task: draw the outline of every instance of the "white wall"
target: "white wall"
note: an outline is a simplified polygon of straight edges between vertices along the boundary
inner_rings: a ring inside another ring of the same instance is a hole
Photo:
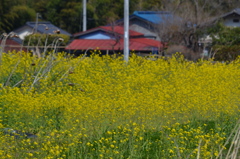
[[[135,19],[131,19],[129,23],[129,29],[133,30],[134,31],[140,32],[141,33],[145,35],[143,36],[152,36],[156,37],[156,40],[160,40],[160,39],[156,33],[154,33],[154,28],[150,25],[152,24],[148,24],[147,22],[140,21],[142,20]]]
[[[240,20],[240,16],[237,15],[235,16],[232,15],[227,17],[224,19],[224,24],[225,26],[234,27],[240,27]],[[238,20],[239,22],[234,22],[234,20]]]
[[[157,37],[158,36],[154,33],[143,27],[136,24],[133,24],[129,26],[129,29],[135,31],[139,32],[144,34],[144,36],[153,36]],[[158,37],[156,40],[160,40]]]
[[[114,37],[113,36],[102,33],[97,32],[97,33],[92,34],[85,36],[81,37],[80,39],[114,39]]]
[[[26,36],[32,33],[33,30],[31,28],[27,28],[23,30],[18,32],[17,33],[21,40],[22,38],[22,41],[25,37]]]

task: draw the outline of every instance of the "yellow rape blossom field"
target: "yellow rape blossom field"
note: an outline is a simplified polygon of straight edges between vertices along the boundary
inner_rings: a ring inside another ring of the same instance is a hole
[[[50,55],[44,58],[38,58],[27,54],[9,53],[1,55],[0,65],[0,158],[29,159],[130,159],[177,159],[181,158],[200,159],[239,157],[240,137],[239,117],[240,113],[240,59],[226,63],[207,61],[192,62],[184,60],[183,57],[177,55],[168,59],[160,58],[153,60],[133,55],[126,64],[122,57],[93,55],[89,57],[72,58],[61,55]]]

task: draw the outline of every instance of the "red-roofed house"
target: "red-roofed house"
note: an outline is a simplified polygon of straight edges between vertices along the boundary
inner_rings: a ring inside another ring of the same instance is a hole
[[[111,39],[121,36],[119,37],[123,36],[124,32],[124,28],[121,26],[101,26],[96,28],[90,29],[86,31],[74,34],[74,38],[81,39]],[[132,37],[143,37],[144,35],[144,34],[131,30],[129,30],[129,36]]]
[[[8,38],[10,39],[6,39],[6,41],[5,41],[1,39],[0,42],[1,51],[7,53],[13,51],[17,51],[15,52],[22,51],[27,51],[27,50],[26,48],[22,46],[23,45],[19,43],[16,38]]]
[[[123,39],[121,39],[117,42],[113,39],[75,39],[65,48],[68,50],[87,50],[92,49],[92,50],[96,49],[103,50],[110,50],[118,51],[123,50]],[[162,47],[162,44],[158,41],[151,39],[142,38],[136,39],[132,38],[134,39],[130,39],[129,46],[130,50],[149,52],[150,52],[154,49],[156,49]]]
[[[71,52],[75,52],[76,54],[80,53],[84,53],[87,50],[101,50],[102,53],[110,53],[108,54],[123,52],[124,43],[123,38],[124,32],[124,28],[121,26],[102,26],[95,28],[82,32],[74,34],[74,38],[76,38],[65,48]],[[137,53],[157,53],[159,49],[161,49],[163,46],[161,42],[156,40],[150,39],[144,37],[144,34],[131,30],[129,30],[129,47],[130,51],[134,50]]]

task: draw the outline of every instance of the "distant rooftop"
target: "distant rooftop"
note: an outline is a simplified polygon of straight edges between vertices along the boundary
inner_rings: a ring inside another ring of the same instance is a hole
[[[89,29],[86,31],[81,32],[77,33],[74,34],[75,37],[83,35],[97,31],[101,30],[105,32],[112,33],[112,34],[116,33],[120,35],[123,35],[124,33],[124,28],[121,26],[100,26],[95,28]],[[143,34],[132,30],[129,30],[129,35],[132,36],[143,36]]]
[[[75,39],[64,49],[69,50],[86,50],[90,49],[107,50],[123,50],[124,48],[124,41],[125,40],[121,39],[118,41],[117,41],[113,39]],[[130,38],[129,41],[129,50],[147,51],[151,52],[153,50],[151,49],[156,49],[162,47],[163,45],[162,43],[156,40],[144,38]]]
[[[236,8],[231,11],[222,15],[221,18],[223,18],[227,16],[235,13],[236,14],[240,15],[240,8]]]
[[[46,21],[42,22],[38,22],[37,25],[38,23],[37,27],[37,31],[41,33],[47,33],[54,34],[55,31],[59,30],[61,34],[65,34],[66,35],[71,36],[71,34],[64,30],[54,25],[50,22]],[[35,29],[36,25],[36,22],[27,22],[26,25],[34,29]]]
[[[143,19],[151,22],[157,24],[163,22],[165,21],[163,20],[168,20],[173,18],[173,14],[171,12],[165,11],[135,11],[132,16],[137,16]]]
[[[240,8],[237,8],[233,10],[235,12],[239,14],[240,14]]]

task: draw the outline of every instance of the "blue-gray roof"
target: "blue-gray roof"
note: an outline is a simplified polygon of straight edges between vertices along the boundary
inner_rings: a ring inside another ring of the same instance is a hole
[[[47,22],[38,22],[37,28],[37,32],[43,33],[47,33],[54,34],[55,31],[59,30],[60,32],[60,34],[64,34],[70,36],[71,36],[71,34],[64,30],[56,26],[51,23],[46,21]],[[35,29],[36,25],[36,22],[27,22],[26,25],[34,29]]]
[[[230,15],[235,13],[236,14],[240,15],[240,8],[235,8],[235,9],[227,13],[223,14],[220,18],[223,18]]]
[[[20,44],[22,44],[23,40],[19,38],[14,37],[12,38],[11,39]]]
[[[174,15],[169,12],[165,11],[135,11],[132,16],[136,16],[141,18],[147,21],[149,21],[155,24],[158,24],[167,20],[169,20],[173,19]]]
[[[240,14],[240,8],[237,8],[233,10],[237,13]]]

